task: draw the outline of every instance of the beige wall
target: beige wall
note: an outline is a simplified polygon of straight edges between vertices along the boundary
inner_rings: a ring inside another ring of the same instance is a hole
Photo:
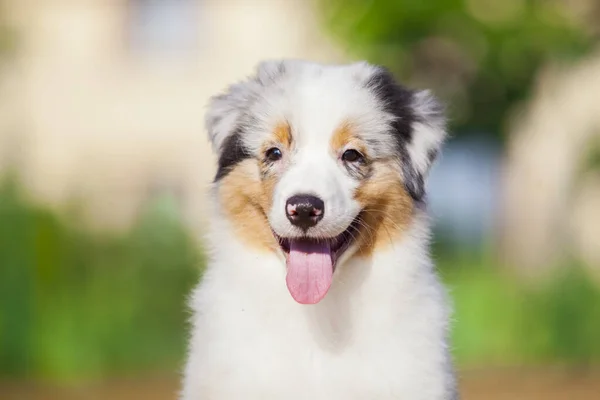
[[[600,279],[600,178],[599,173],[585,164],[590,154],[600,139],[600,104],[597,99],[600,92],[600,50],[573,66],[561,68],[549,68],[540,77],[525,112],[512,129],[504,169],[503,183],[504,209],[501,215],[502,236],[501,257],[514,266],[519,266],[519,272],[525,275],[538,276],[559,265],[561,260],[574,257],[594,269]]]
[[[174,56],[132,52],[127,43],[129,9],[126,1],[108,0],[5,0],[9,19],[19,32],[19,55],[4,76],[3,98],[12,111],[0,114],[4,151],[11,145],[19,148],[21,170],[29,189],[39,198],[57,205],[74,196],[85,201],[92,222],[99,226],[112,228],[127,226],[150,189],[157,185],[176,188],[189,220],[200,224],[205,189],[213,173],[214,159],[206,142],[203,127],[203,114],[207,98],[228,84],[248,74],[256,63],[263,58],[293,57],[332,61],[342,58],[320,31],[308,2],[301,0],[211,0],[197,1],[197,48]]]

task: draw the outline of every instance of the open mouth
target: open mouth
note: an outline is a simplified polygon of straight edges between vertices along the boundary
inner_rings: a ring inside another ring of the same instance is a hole
[[[324,298],[331,286],[333,274],[337,262],[352,243],[358,232],[358,227],[360,223],[360,213],[346,230],[336,237],[328,238],[314,238],[309,236],[293,238],[285,238],[275,235],[286,257],[286,264],[287,268],[286,283],[291,295],[300,304],[316,304]]]

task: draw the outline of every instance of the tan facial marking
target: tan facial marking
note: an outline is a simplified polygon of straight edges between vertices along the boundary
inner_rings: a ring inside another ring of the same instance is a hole
[[[238,164],[221,182],[219,190],[220,201],[223,205],[239,237],[255,248],[268,251],[276,251],[279,246],[271,230],[267,216],[271,206],[274,190],[279,177],[272,169],[270,163],[265,160],[248,159]],[[281,122],[273,128],[271,139],[263,145],[261,150],[264,154],[269,148],[282,146],[283,151],[289,150],[292,145],[291,126],[286,122]]]
[[[356,134],[355,129],[350,121],[343,121],[334,132],[331,139],[330,144],[332,151],[336,154],[345,148],[351,148],[356,150],[366,156],[367,154],[367,150],[363,141],[359,139]]]
[[[273,131],[273,134],[275,141],[283,145],[288,149],[291,147],[292,141],[291,129],[290,125],[286,122],[282,122],[277,125]]]
[[[334,132],[331,139],[331,146],[334,151],[337,151],[343,148],[355,138],[351,123],[348,121],[343,121],[339,126]]]
[[[410,222],[414,207],[414,203],[402,184],[401,176],[390,162],[380,162],[375,165],[371,176],[360,184],[355,193],[355,198],[361,205],[363,209],[361,225],[359,231],[358,244],[359,248],[358,255],[366,256],[371,254],[375,249],[391,245],[396,238],[406,230]]]
[[[390,245],[407,227],[410,222],[414,205],[410,196],[406,191],[402,183],[402,179],[392,161],[379,161],[372,164],[369,171],[368,177],[362,180],[354,195],[355,199],[361,204],[363,210],[361,223],[357,240],[359,248],[358,255],[366,256],[372,253],[375,249]],[[357,136],[352,123],[345,120],[335,131],[331,140],[331,149],[338,154],[343,148],[352,148],[367,156],[367,149],[364,143]]]
[[[259,167],[256,160],[250,159],[240,163],[220,182],[218,192],[219,199],[231,221],[239,237],[254,248],[269,251],[278,250],[278,244],[272,233],[267,216],[268,211],[271,207],[272,195],[276,181],[276,177],[268,177],[260,179]]]

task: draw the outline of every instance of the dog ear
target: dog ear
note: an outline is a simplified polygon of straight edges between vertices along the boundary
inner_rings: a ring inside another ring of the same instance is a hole
[[[249,80],[231,85],[226,89],[225,93],[215,96],[210,99],[208,110],[205,117],[205,124],[213,149],[216,153],[220,154],[227,138],[237,130],[253,96],[253,88],[254,82]]]
[[[435,160],[446,137],[446,121],[441,103],[427,90],[412,92],[410,103],[411,116],[407,118],[410,122],[410,133],[403,144],[402,152],[402,172],[405,186],[412,198],[417,201],[422,201],[425,195],[425,181],[432,165]]]
[[[205,119],[205,123],[209,138],[215,152],[221,153],[228,137],[236,132],[241,131],[251,118],[248,114],[248,110],[253,101],[260,95],[261,89],[275,82],[285,71],[285,64],[281,61],[263,61],[257,67],[254,75],[242,81],[229,86],[224,93],[211,98],[209,104]]]
[[[253,156],[244,143],[244,132],[256,122],[256,116],[251,115],[250,108],[266,87],[274,84],[285,71],[285,65],[283,61],[266,61],[259,64],[254,75],[241,82],[229,86],[224,93],[211,98],[205,120],[207,130],[213,149],[218,155],[218,168],[215,181],[219,180],[228,174],[236,164]]]
[[[413,92],[411,97],[412,121],[412,133],[406,144],[406,149],[407,159],[413,171],[406,174],[412,177],[412,189],[420,198],[424,193],[424,182],[432,165],[436,158],[447,135],[446,126],[446,120],[443,105],[427,90]]]
[[[446,135],[444,111],[442,106],[429,91],[413,91],[397,83],[390,72],[384,68],[378,66],[368,80],[366,85],[375,95],[381,103],[385,111],[392,116],[391,129],[399,159],[405,187],[413,199],[420,202],[425,195],[424,183],[430,168],[437,155]]]

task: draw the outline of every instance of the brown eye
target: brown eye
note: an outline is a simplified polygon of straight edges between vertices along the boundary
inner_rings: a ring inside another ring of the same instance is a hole
[[[349,149],[344,152],[342,156],[342,160],[346,162],[356,162],[363,161],[364,159],[363,155],[359,152],[358,151],[353,149]]]
[[[272,149],[267,150],[266,155],[267,160],[272,161],[272,162],[280,160],[282,157],[282,153],[280,149],[275,147],[271,148]]]

